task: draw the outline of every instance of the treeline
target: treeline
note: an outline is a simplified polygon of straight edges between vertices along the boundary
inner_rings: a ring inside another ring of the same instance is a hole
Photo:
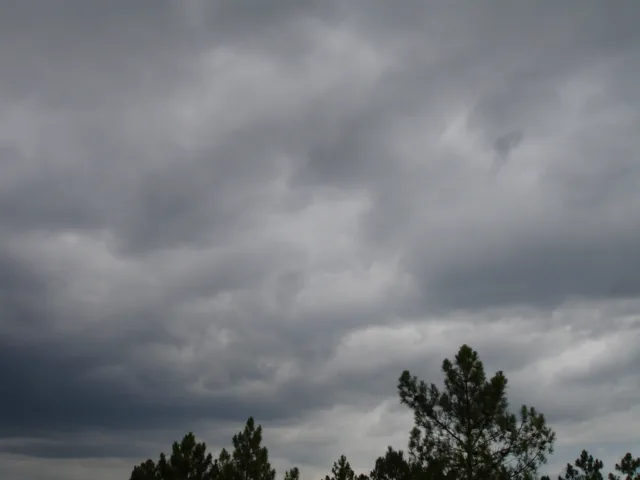
[[[409,435],[407,452],[389,447],[383,456],[379,457],[369,474],[356,475],[344,454],[337,460],[325,480],[552,480],[548,476],[539,477],[539,470],[552,452],[556,434],[546,423],[544,415],[534,408],[523,405],[517,414],[511,413],[506,393],[507,380],[501,370],[488,380],[477,352],[463,344],[453,360],[445,359],[442,365],[444,388],[440,389],[434,384],[428,384],[406,371],[399,377],[398,392],[400,401],[413,411],[415,424]],[[169,457],[162,453],[157,461],[149,460],[133,468],[130,480],[275,480],[276,474],[269,461],[267,448],[262,445],[262,427],[249,418],[243,430],[232,438],[232,452],[223,448],[216,459],[207,451],[205,443],[198,443],[192,433],[187,434],[180,443],[175,442]],[[640,458],[628,453],[614,466],[615,472],[605,476],[603,463],[584,450],[577,460],[567,465],[559,480],[640,480]],[[284,473],[284,480],[299,480],[300,470],[295,467]]]

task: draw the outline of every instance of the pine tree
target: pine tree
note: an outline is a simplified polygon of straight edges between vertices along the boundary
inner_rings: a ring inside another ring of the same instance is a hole
[[[411,465],[404,456],[404,452],[395,450],[390,446],[389,446],[384,456],[380,457],[376,460],[374,468],[371,472],[370,475],[371,480],[411,480],[415,478],[414,471]]]
[[[582,450],[580,456],[575,460],[573,465],[567,463],[564,476],[558,476],[558,480],[604,480],[603,467],[603,462],[589,454],[586,450]],[[607,480],[640,480],[640,458],[634,458],[631,453],[627,453],[615,467],[615,471],[624,475],[624,478],[609,472]],[[541,480],[550,480],[548,476]]]
[[[214,463],[215,478],[219,480],[235,480],[237,476],[235,467],[230,453],[224,448],[223,448]]]
[[[298,467],[294,467],[285,472],[284,480],[299,480],[300,474]]]
[[[401,401],[413,410],[415,425],[410,435],[409,451],[412,462],[422,466],[422,472],[428,472],[429,478],[460,480],[513,479],[521,480],[534,477],[539,465],[546,462],[546,455],[552,452],[555,435],[546,424],[544,416],[532,408],[521,406],[519,419],[509,411],[509,405],[506,395],[507,379],[500,370],[490,380],[486,379],[483,365],[476,352],[466,345],[462,345],[453,362],[445,358],[442,367],[445,378],[443,391],[439,390],[434,383],[429,386],[405,370],[399,380],[398,389]]]
[[[150,459],[137,466],[135,466],[131,475],[130,480],[161,480],[162,478],[159,472],[156,463]]]
[[[580,457],[576,459],[573,466],[571,464],[567,464],[565,470],[565,476],[558,476],[558,480],[605,480],[602,471],[603,467],[603,462],[597,459],[596,459],[585,450],[582,450]]]
[[[172,448],[172,453],[168,461],[164,453],[160,454],[159,462],[155,463],[150,459],[134,468],[130,480],[180,480],[184,479],[195,480],[213,480],[217,478],[211,454],[206,454],[206,444],[196,442],[195,436],[189,432],[180,443],[174,442]]]
[[[232,453],[223,448],[220,453],[218,458],[214,461],[211,454],[206,454],[206,444],[196,442],[195,436],[191,433],[187,434],[180,443],[174,442],[171,455],[168,459],[162,452],[157,463],[149,460],[135,467],[131,475],[130,480],[275,480],[275,471],[270,464],[266,447],[261,446],[262,438],[262,426],[255,426],[254,420],[250,416],[243,431],[234,436],[232,441],[234,449]],[[295,468],[286,473],[290,476],[284,476],[288,480],[299,480],[299,470]]]
[[[640,480],[640,457],[634,458],[631,453],[626,453],[623,457],[620,462],[615,465],[615,469],[616,471],[625,475],[623,478],[617,475],[610,473],[608,477],[609,480]]]
[[[337,462],[334,462],[332,469],[332,476],[326,476],[325,480],[355,480],[355,473],[351,467],[345,455],[341,455]]]
[[[261,446],[262,438],[262,428],[259,424],[256,428],[253,417],[250,416],[243,431],[235,435],[232,441],[234,449],[232,456],[232,462],[235,470],[236,480],[274,480],[276,471],[272,468],[268,458],[268,451],[266,447]]]

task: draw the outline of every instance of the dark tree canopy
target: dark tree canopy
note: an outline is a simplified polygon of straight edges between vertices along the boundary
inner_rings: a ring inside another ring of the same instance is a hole
[[[247,422],[244,431],[239,433],[234,436],[232,441],[234,449],[232,456],[232,462],[236,480],[274,480],[275,476],[275,470],[271,467],[268,457],[268,451],[266,447],[261,446],[262,440],[262,426],[255,426],[254,420],[251,416]]]
[[[300,473],[298,467],[294,467],[290,469],[285,473],[284,480],[299,480],[300,476]]]
[[[162,480],[169,479],[174,480],[186,478],[197,480],[211,480],[215,478],[214,465],[211,454],[206,454],[206,443],[197,443],[195,437],[192,433],[188,433],[180,443],[174,442],[172,449],[172,453],[168,461],[164,453],[160,454],[159,462],[155,463],[150,459],[133,469],[131,480],[150,480],[155,479]]]
[[[526,479],[535,475],[539,465],[545,462],[548,454],[552,452],[555,435],[546,424],[544,416],[532,408],[522,405],[518,417],[509,411],[509,405],[506,394],[507,379],[500,370],[488,381],[478,354],[467,345],[462,345],[453,362],[446,358],[441,366],[445,376],[444,387],[442,391],[433,383],[428,385],[405,370],[400,378],[398,388],[401,401],[413,410],[415,425],[410,435],[409,450],[412,461],[421,466],[432,478],[478,480],[483,479]]]
[[[404,456],[403,450],[397,451],[390,446],[389,446],[384,456],[377,459],[374,468],[369,475],[372,480],[411,480],[415,476],[411,465]]]
[[[603,466],[603,462],[588,454],[587,450],[582,450],[581,455],[575,460],[574,465],[568,464],[566,465],[565,476],[559,476],[557,480],[605,480],[602,472]]]
[[[254,419],[250,417],[247,422],[243,431],[234,436],[232,441],[234,450],[231,454],[223,447],[218,458],[214,461],[211,454],[206,454],[206,444],[197,442],[192,432],[185,436],[181,443],[174,442],[169,460],[162,452],[157,463],[149,460],[135,467],[131,475],[131,480],[275,480],[275,471],[269,463],[267,448],[261,445],[262,439],[262,426],[255,426]],[[289,480],[299,480],[298,468],[294,468],[288,472]]]
[[[575,460],[573,465],[568,463],[566,466],[564,476],[558,476],[558,480],[605,480],[603,470],[604,466],[602,461],[589,454],[586,450],[582,450],[580,456]],[[623,475],[621,476],[610,472],[606,478],[609,480],[640,480],[640,457],[634,458],[631,453],[627,453],[615,467],[615,471]],[[549,480],[548,476],[541,480]]]
[[[333,472],[331,476],[326,475],[325,480],[355,480],[355,473],[352,468],[345,455],[341,455],[338,461],[334,462],[331,472]]]
[[[620,462],[615,465],[615,471],[624,475],[623,477],[613,474],[609,474],[609,480],[640,480],[640,457],[635,457],[630,453],[626,453],[623,457]]]
[[[344,454],[340,456],[323,480],[537,480],[551,480],[549,476],[538,477],[538,470],[553,450],[555,434],[546,424],[544,416],[532,407],[521,406],[517,415],[510,411],[507,396],[507,379],[501,370],[488,380],[477,352],[463,344],[453,360],[443,360],[444,386],[441,390],[434,383],[428,384],[406,371],[399,377],[398,392],[401,403],[407,405],[414,413],[414,428],[410,431],[407,454],[389,446],[383,456],[378,457],[369,475],[355,472]],[[130,480],[275,480],[276,473],[270,464],[267,448],[262,445],[262,428],[250,416],[242,431],[232,437],[232,449],[221,449],[217,459],[207,452],[206,443],[198,443],[193,433],[188,433],[181,442],[174,442],[170,457],[161,452],[157,463],[150,459],[133,468]],[[559,480],[640,480],[640,460],[628,452],[615,466],[615,472],[605,477],[603,463],[584,450],[573,464],[567,464],[563,475],[557,476]],[[283,480],[300,480],[300,471],[295,466],[284,473]]]

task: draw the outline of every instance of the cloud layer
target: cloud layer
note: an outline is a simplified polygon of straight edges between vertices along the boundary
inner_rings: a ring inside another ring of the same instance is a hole
[[[631,1],[603,2],[420,2],[279,0],[264,7],[245,0],[108,2],[3,0],[0,21],[0,160],[0,369],[6,394],[0,413],[0,472],[5,479],[126,478],[134,464],[158,453],[191,428],[215,449],[226,444],[250,414],[265,426],[265,439],[278,469],[300,464],[304,478],[321,475],[343,451],[357,469],[368,469],[389,444],[404,449],[411,420],[395,399],[396,378],[405,367],[430,381],[440,382],[440,362],[466,341],[479,351],[489,370],[503,369],[511,381],[512,403],[528,402],[547,414],[558,434],[559,446],[551,471],[587,447],[607,461],[640,446],[638,431],[640,304],[640,172],[639,149],[640,5]]]

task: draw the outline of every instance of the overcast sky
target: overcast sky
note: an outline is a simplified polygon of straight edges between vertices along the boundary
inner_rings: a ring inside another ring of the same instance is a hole
[[[0,379],[0,477],[4,480],[111,480],[128,478],[134,465],[160,453],[191,429],[217,453],[251,414],[265,427],[265,443],[280,476],[288,466],[300,466],[304,480],[317,480],[343,452],[358,471],[368,471],[387,445],[405,449],[412,416],[397,400],[396,383],[403,368],[439,385],[441,362],[466,342],[478,351],[489,373],[502,368],[509,379],[512,405],[531,404],[544,413],[559,436],[551,473],[588,447],[608,464],[629,450],[640,452],[640,1],[616,1],[222,0],[0,0]]]

